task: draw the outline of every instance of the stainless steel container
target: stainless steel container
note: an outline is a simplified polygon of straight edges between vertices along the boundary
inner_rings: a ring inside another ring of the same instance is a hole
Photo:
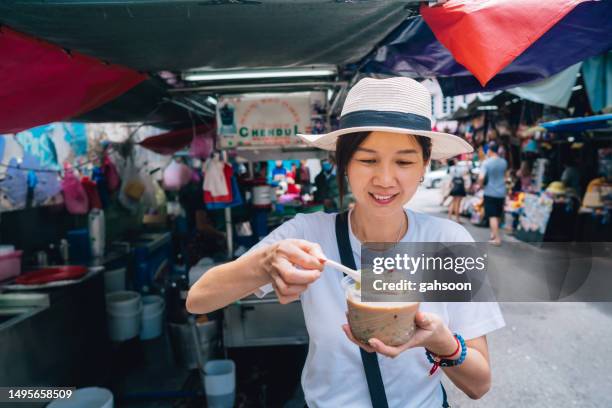
[[[169,323],[169,330],[172,347],[177,364],[185,368],[190,369],[202,368],[207,361],[215,357],[218,352],[219,335],[218,334],[217,322],[213,321],[198,323],[191,317],[188,322],[183,324],[175,323]]]
[[[228,306],[224,310],[224,327],[223,334],[225,347],[275,346],[280,345],[299,345],[308,343],[308,335],[300,301],[284,305],[279,303],[277,297],[272,293],[262,299],[252,296]]]

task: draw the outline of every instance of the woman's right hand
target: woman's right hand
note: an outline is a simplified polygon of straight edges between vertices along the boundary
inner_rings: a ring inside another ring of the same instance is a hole
[[[278,297],[280,303],[285,304],[293,301],[299,299],[300,294],[306,290],[308,286],[319,278],[324,266],[324,261],[325,257],[319,245],[305,240],[293,239],[286,239],[273,244],[268,247],[262,260],[262,267],[266,274],[270,277],[272,285]]]

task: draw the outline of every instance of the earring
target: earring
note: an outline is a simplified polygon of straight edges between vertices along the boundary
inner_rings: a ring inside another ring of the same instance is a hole
[[[424,181],[424,176],[422,176],[420,180],[420,183],[423,183]]]

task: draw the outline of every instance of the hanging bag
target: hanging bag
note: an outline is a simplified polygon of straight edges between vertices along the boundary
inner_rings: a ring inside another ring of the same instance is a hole
[[[121,182],[119,174],[115,165],[111,160],[107,153],[105,154],[103,159],[102,172],[106,180],[108,191],[111,193],[119,189]]]
[[[170,164],[164,169],[163,176],[163,185],[165,190],[172,191],[178,191],[187,184],[189,183],[192,177],[192,171],[189,167],[182,163],[179,163],[175,160],[171,160]]]
[[[80,181],[75,174],[73,169],[69,167],[66,167],[63,181],[62,182],[62,188],[64,197],[64,201],[66,208],[70,214],[79,215],[86,214],[89,209],[89,201],[87,193]]]

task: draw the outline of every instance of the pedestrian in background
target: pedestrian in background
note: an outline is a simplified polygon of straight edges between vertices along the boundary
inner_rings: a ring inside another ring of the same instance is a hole
[[[454,160],[450,160],[448,164],[449,164],[448,172],[451,178],[451,187],[449,195],[452,197],[452,201],[449,206],[448,211],[448,217],[450,220],[454,216],[457,223],[461,223],[460,218],[460,207],[462,199],[466,196],[465,178],[467,167],[457,165]]]
[[[272,179],[277,182],[284,181],[286,177],[287,173],[287,171],[284,166],[282,160],[276,160],[274,169],[272,171]]]
[[[498,144],[490,143],[488,147],[487,155],[487,159],[483,162],[479,178],[479,183],[484,186],[484,199],[485,217],[489,220],[489,224],[491,231],[489,242],[495,245],[501,245],[501,238],[499,230],[499,221],[504,212],[504,206],[506,194],[505,175],[507,167],[507,161],[498,155],[499,148]]]

